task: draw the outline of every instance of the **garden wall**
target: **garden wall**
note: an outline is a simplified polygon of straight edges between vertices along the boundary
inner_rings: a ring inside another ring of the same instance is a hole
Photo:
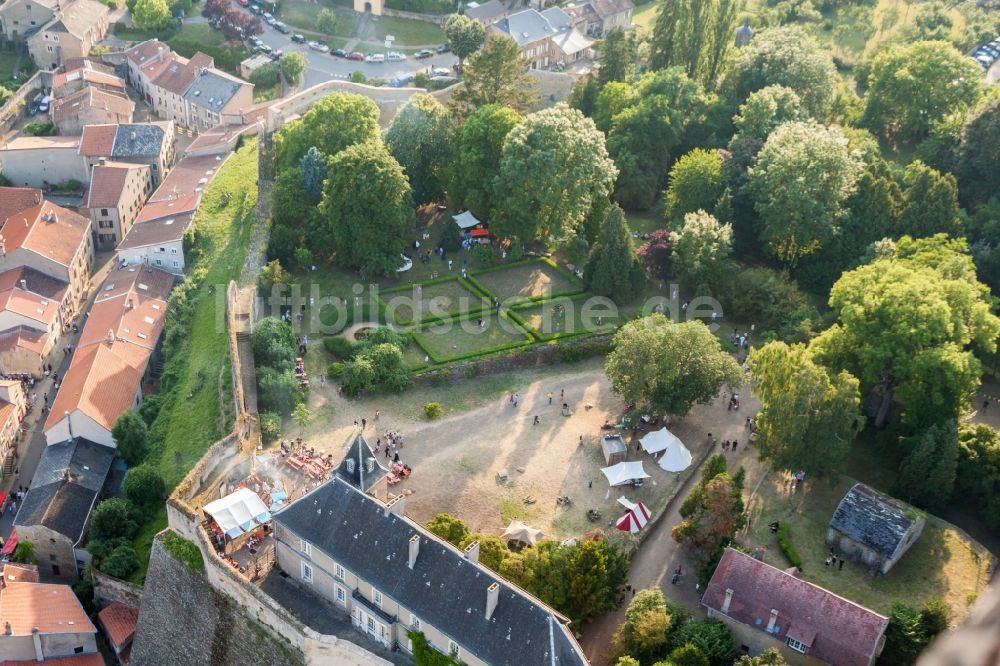
[[[382,12],[383,15],[418,20],[433,23],[440,26],[443,26],[449,15],[433,14],[428,14],[392,9],[387,7],[383,7]]]
[[[31,77],[16,91],[12,95],[0,110],[0,133],[5,133],[11,130],[28,105],[28,100],[43,88],[42,72],[38,71]]]
[[[354,93],[368,97],[378,106],[381,112],[380,123],[386,127],[400,107],[406,103],[413,94],[427,92],[421,88],[401,88],[377,87],[340,80],[331,80],[316,85],[273,105],[268,109],[267,122],[268,131],[276,131],[294,116],[303,114],[314,104],[331,93],[340,92]]]
[[[109,576],[99,571],[95,568],[91,568],[94,587],[94,599],[97,606],[103,607],[115,601],[136,608],[140,606],[143,588],[123,580]]]

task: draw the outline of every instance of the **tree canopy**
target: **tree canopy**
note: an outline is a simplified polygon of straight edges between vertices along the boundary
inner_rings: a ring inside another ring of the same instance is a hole
[[[996,150],[996,146],[1000,145],[1000,96],[994,96],[969,114],[962,128],[960,141],[957,152],[957,175],[960,181],[963,200],[983,201],[1000,193],[1000,151]]]
[[[144,30],[156,30],[163,27],[170,18],[170,10],[166,0],[136,0],[132,9],[132,16],[135,26]]]
[[[766,140],[770,133],[783,124],[789,122],[804,121],[808,117],[802,106],[800,97],[790,88],[780,85],[769,85],[751,93],[740,106],[738,115],[733,119],[738,132],[744,135],[758,138],[762,141]]]
[[[702,210],[713,214],[726,188],[727,180],[723,167],[723,159],[719,151],[697,148],[684,155],[674,163],[669,173],[668,187],[665,196],[665,216],[668,223],[682,219],[686,214]]]
[[[451,50],[461,62],[483,46],[486,37],[484,25],[478,21],[463,15],[453,14],[446,21],[444,27],[445,34],[447,35]]]
[[[707,85],[713,84],[733,43],[732,36],[742,4],[737,0],[680,0],[673,2],[660,2],[650,41],[650,64],[655,70],[678,65],[691,77]]]
[[[452,98],[459,108],[470,111],[489,104],[497,104],[510,107],[524,114],[536,99],[535,84],[529,73],[529,62],[521,53],[520,46],[511,38],[504,35],[490,35],[481,48],[469,57],[463,68],[462,86],[454,94]]]
[[[396,114],[386,134],[386,143],[392,155],[404,170],[412,188],[414,201],[417,205],[443,200],[446,172],[451,155],[450,143],[452,132],[451,114],[433,97],[425,94],[416,94]]]
[[[499,171],[504,141],[511,130],[523,120],[515,110],[496,104],[489,104],[478,109],[467,117],[458,130],[453,143],[449,194],[457,204],[468,209],[479,219],[488,219],[496,207],[495,184]]]
[[[121,414],[116,421],[111,433],[119,456],[131,465],[137,465],[145,458],[147,447],[148,429],[146,424],[137,412],[130,410]]]
[[[332,93],[314,104],[300,119],[288,123],[276,136],[278,163],[282,168],[296,164],[309,149],[314,146],[327,157],[331,157],[349,146],[379,138],[379,109],[372,100],[365,96],[347,93]]]
[[[673,266],[680,278],[690,285],[695,286],[713,283],[721,271],[721,265],[728,257],[731,251],[733,238],[731,225],[723,225],[713,216],[703,210],[699,210],[685,215],[679,230],[671,233],[670,242],[672,249]]]
[[[737,387],[743,385],[743,372],[733,357],[720,349],[720,343],[704,323],[697,320],[673,324],[663,314],[653,314],[625,324],[615,335],[604,367],[614,390],[626,403],[649,408],[655,412],[683,416],[696,404],[709,404],[724,387]]]
[[[613,204],[591,250],[584,268],[584,280],[595,294],[609,297],[618,304],[629,303],[639,295],[645,283],[645,272],[636,254],[632,238],[632,234],[621,208]]]

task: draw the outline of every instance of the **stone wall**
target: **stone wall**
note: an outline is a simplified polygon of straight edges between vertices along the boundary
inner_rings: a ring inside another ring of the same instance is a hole
[[[268,109],[267,124],[268,131],[277,131],[292,117],[303,114],[314,104],[331,93],[340,92],[354,93],[370,98],[380,109],[380,124],[387,126],[398,110],[413,94],[427,92],[420,88],[396,88],[371,86],[340,80],[331,80],[316,85],[273,105]]]
[[[26,81],[8,100],[0,110],[0,135],[10,131],[25,111],[31,98],[43,88],[42,73],[37,71],[33,76]]]
[[[102,608],[115,601],[136,608],[140,606],[143,591],[141,587],[120,579],[109,576],[91,567],[94,586],[94,599],[97,606]]]
[[[433,23],[440,26],[443,26],[449,15],[429,14],[392,9],[387,7],[383,7],[381,15],[405,18]]]

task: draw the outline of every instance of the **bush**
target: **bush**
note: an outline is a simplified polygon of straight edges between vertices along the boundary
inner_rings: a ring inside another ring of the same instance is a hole
[[[777,330],[786,324],[793,313],[805,308],[807,304],[805,296],[799,289],[797,284],[785,273],[762,267],[752,267],[741,270],[732,279],[725,281],[730,287],[725,304],[727,316],[733,317],[737,320],[756,324],[757,330]]]
[[[722,666],[730,664],[735,656],[737,651],[733,636],[727,627],[721,621],[710,619],[687,623],[679,628],[673,635],[671,639],[672,644],[675,648],[690,644],[698,648],[709,660],[712,666]]]
[[[280,435],[281,429],[281,416],[274,412],[265,412],[260,414],[259,420],[262,437],[266,442],[273,441]]]
[[[439,418],[443,415],[443,409],[439,402],[429,402],[424,404],[423,408],[425,417],[430,420],[433,420]]]
[[[140,567],[140,565],[133,546],[127,541],[123,539],[110,553],[109,555],[103,558],[98,568],[103,572],[116,578],[123,579],[127,578]]]
[[[56,130],[54,124],[49,122],[32,122],[24,125],[22,129],[22,134],[29,136],[51,136],[56,134]]]
[[[162,502],[165,494],[165,485],[163,479],[152,465],[141,465],[127,471],[123,481],[123,495],[138,508],[145,510],[152,509]]]
[[[15,563],[28,564],[35,564],[34,544],[29,541],[20,541],[15,548],[11,558]]]
[[[201,571],[204,567],[204,562],[201,552],[196,544],[182,537],[173,531],[169,531],[163,538],[162,543],[165,549],[176,559],[184,563],[193,571]]]
[[[328,376],[333,379],[339,378],[343,376],[345,367],[344,363],[338,362],[332,362],[328,367]]]
[[[119,538],[131,539],[135,534],[138,528],[134,515],[134,510],[130,502],[124,499],[116,498],[110,498],[102,501],[95,507],[91,515],[89,529],[90,540],[109,541]]]
[[[161,394],[157,393],[146,396],[140,406],[138,412],[144,422],[149,426],[154,422],[159,413],[163,399]]]
[[[140,464],[145,457],[147,451],[148,429],[146,423],[138,413],[130,410],[120,415],[112,429],[112,436],[119,456],[129,464],[134,466]]]
[[[278,84],[280,73],[278,66],[272,62],[261,66],[256,69],[250,74],[249,81],[259,88],[266,88],[274,86]]]
[[[782,522],[779,527],[776,537],[780,549],[790,564],[801,569],[802,567],[802,558],[791,543],[789,535],[789,527],[787,522]]]
[[[323,340],[324,347],[329,354],[338,360],[344,361],[348,360],[354,356],[357,350],[357,345],[342,336],[328,336]]]

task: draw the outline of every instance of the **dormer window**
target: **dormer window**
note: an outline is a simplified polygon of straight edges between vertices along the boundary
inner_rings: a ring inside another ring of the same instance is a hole
[[[794,650],[803,654],[806,654],[808,650],[808,646],[792,638],[787,638],[787,645]]]

